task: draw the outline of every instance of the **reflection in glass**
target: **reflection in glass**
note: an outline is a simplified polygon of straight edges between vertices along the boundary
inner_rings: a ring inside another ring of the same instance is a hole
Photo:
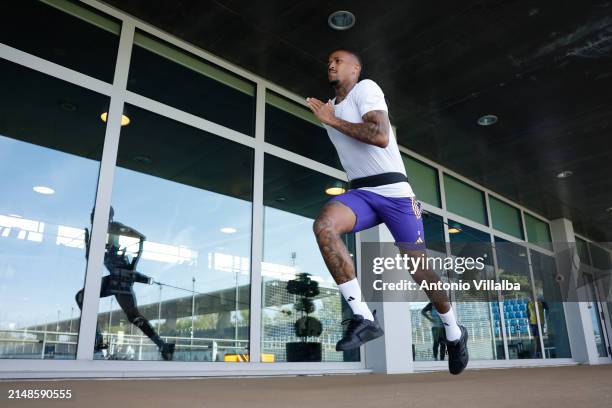
[[[136,30],[128,82],[129,90],[206,119],[250,136],[254,136],[255,108],[255,84],[195,56],[173,45],[154,38]]]
[[[603,246],[606,245],[610,248],[610,243],[601,243],[597,244],[589,242],[588,247],[592,262],[592,267],[591,284],[593,293],[591,294],[592,298],[592,302],[597,303],[591,309],[591,313],[594,313],[593,309],[597,308],[601,319],[599,319],[599,330],[603,339],[597,345],[600,356],[606,356],[606,338],[610,344],[610,332],[605,323],[606,317],[606,301],[608,304],[608,313],[610,306],[610,297],[612,294],[611,282],[612,268],[612,255],[610,251]],[[607,318],[609,323],[610,316],[609,312]],[[607,352],[612,353],[610,347]]]
[[[411,315],[412,337],[413,348],[412,351],[414,361],[421,361],[444,360],[446,357],[446,350],[444,344],[439,341],[444,329],[438,316],[435,308],[430,302],[410,302],[409,305]],[[423,216],[424,233],[427,250],[427,256],[430,258],[444,258],[446,252],[444,238],[444,226],[442,217],[426,212]],[[444,263],[442,262],[438,263],[434,261],[434,271],[440,278],[441,282],[448,282],[448,278],[445,270],[436,268]],[[426,298],[424,292],[419,294],[419,298]]]
[[[117,245],[130,263],[138,256],[136,272],[151,278],[150,283],[129,284],[138,302],[138,315],[128,313],[115,295],[100,299],[98,322],[104,342],[109,346],[106,352],[96,353],[96,358],[139,360],[162,360],[163,344],[175,344],[174,361],[245,361],[248,355],[253,150],[247,147],[173,121],[130,105],[131,124],[122,128],[112,199],[114,218],[133,232],[121,231]],[[113,226],[109,224],[109,242],[113,242]],[[113,281],[111,268],[107,268]],[[148,320],[153,330],[145,324]]]
[[[102,14],[82,3],[65,0],[18,0],[20,1],[5,2],[3,11],[0,15],[0,43],[2,43],[109,83],[113,81],[121,26],[119,21],[107,15]]]
[[[132,228],[114,220],[114,211],[111,206],[109,218],[107,243],[105,249],[104,264],[110,275],[102,277],[100,298],[114,296],[115,300],[127,317],[129,322],[138,327],[151,341],[157,345],[164,360],[171,360],[175,349],[175,344],[162,340],[147,318],[141,314],[138,308],[136,296],[133,288],[135,283],[152,284],[152,278],[137,271],[138,262],[142,256],[146,236]],[[108,356],[108,344],[105,343],[98,324],[96,331],[94,353],[101,352],[104,357]],[[76,294],[75,300],[82,311],[84,288]],[[87,258],[88,257],[90,246],[89,232],[86,228],[85,241]]]
[[[0,358],[57,359],[75,359],[80,313],[73,296],[83,285],[86,267],[84,229],[89,223],[90,212],[94,202],[105,129],[105,125],[99,119],[99,108],[108,105],[108,98],[0,59],[0,163],[0,177],[2,188],[0,195]]]
[[[468,346],[471,360],[492,359],[505,359],[505,354],[503,344],[503,339],[499,324],[498,313],[499,308],[498,297],[492,297],[490,291],[477,291],[472,284],[471,289],[467,291],[457,291],[452,293],[459,322],[467,328],[470,335]],[[449,224],[456,228],[458,232],[450,234],[451,255],[459,257],[483,258],[484,269],[466,269],[462,274],[449,270],[449,281],[495,280],[490,240],[490,235],[462,224],[449,220]]]
[[[271,143],[301,155],[335,168],[343,170],[336,151],[324,128],[308,108],[299,105],[272,92],[266,92],[266,105],[265,136],[266,142]]]
[[[538,323],[538,314],[541,323],[545,313],[549,308],[543,297],[543,292],[537,292],[537,299],[533,298],[533,283],[530,277],[527,253],[527,249],[520,245],[495,237],[497,259],[499,271],[499,279],[521,284],[519,290],[502,291],[503,301],[503,309],[499,312],[504,314],[508,344],[509,359],[543,358],[540,339],[542,331]]]
[[[312,230],[313,222],[319,211],[330,197],[325,194],[325,188],[336,180],[331,177],[266,154],[264,181],[264,250],[262,268],[262,353],[271,361],[359,361],[359,349],[346,352],[335,352],[335,345],[342,336],[342,319],[350,317],[352,313],[341,296],[322,258]],[[302,280],[304,272],[309,274],[308,279],[316,283],[318,294],[311,296],[304,296],[292,288],[296,281]],[[354,234],[345,234],[344,239],[350,254],[355,254]],[[304,312],[304,298],[307,304],[308,313]],[[316,319],[317,323],[310,319],[307,325],[305,317]]]
[[[599,357],[606,357],[607,355],[605,340],[605,333],[600,316],[601,316],[601,306],[598,300],[595,284],[592,274],[583,274],[583,278],[588,291],[589,300],[588,304],[593,330],[594,339]]]
[[[544,344],[544,349],[546,358],[571,358],[571,353],[566,324],[563,304],[561,301],[560,277],[557,272],[554,258],[543,254],[537,251],[530,250],[531,261],[536,292],[542,296],[540,315]]]

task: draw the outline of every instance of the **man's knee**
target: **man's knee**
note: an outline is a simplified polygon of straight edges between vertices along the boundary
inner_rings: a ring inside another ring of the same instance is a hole
[[[345,232],[336,220],[330,215],[325,213],[321,213],[315,220],[313,223],[313,231],[317,239],[328,236],[338,235]]]
[[[355,217],[350,209],[345,207],[342,203],[336,201],[332,201],[323,208],[313,223],[313,231],[319,240],[319,238],[324,236],[344,234],[351,231],[355,222]]]

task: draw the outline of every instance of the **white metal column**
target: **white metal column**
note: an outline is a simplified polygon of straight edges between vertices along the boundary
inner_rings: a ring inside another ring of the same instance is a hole
[[[125,93],[127,82],[130,59],[135,27],[125,21],[122,26],[117,61],[112,90],[98,183],[95,205],[95,212],[93,221],[89,255],[86,271],[83,306],[81,316],[76,359],[81,360],[93,360],[95,335],[103,266],[104,255],[113,183],[119,140]]]
[[[590,364],[597,364],[599,359],[595,343],[593,328],[589,312],[588,305],[586,302],[577,302],[576,299],[570,299],[571,301],[563,303],[572,357],[575,361]],[[573,226],[570,220],[564,218],[560,218],[552,221],[550,225],[553,244],[556,254],[555,258],[557,270],[561,271],[570,269],[571,273],[570,278],[574,287],[579,287],[578,277],[575,268],[571,267],[572,258],[579,256],[575,251],[575,245],[572,247],[568,247],[568,243],[575,243],[575,238]],[[581,287],[576,295],[581,296],[586,287]],[[574,250],[571,253],[567,250]]]
[[[365,362],[367,368],[379,373],[394,374],[410,373],[414,372],[414,364],[412,356],[412,332],[409,302],[385,301],[381,302],[370,303],[370,309],[377,309],[377,317],[385,335],[381,338],[365,344]],[[377,226],[361,232],[361,241],[366,242],[379,242],[383,245],[388,245],[395,241],[384,223]]]
[[[256,111],[255,146],[253,192],[251,268],[250,313],[250,329],[249,348],[250,362],[261,362],[261,316],[263,311],[262,294],[262,282],[261,267],[263,255],[264,209],[263,198],[264,176],[264,142],[265,120],[265,97],[266,91],[264,85],[258,82],[256,93]]]

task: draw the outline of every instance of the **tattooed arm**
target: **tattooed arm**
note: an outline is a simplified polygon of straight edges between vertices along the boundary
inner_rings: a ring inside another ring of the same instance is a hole
[[[363,123],[354,123],[346,121],[336,117],[330,100],[327,104],[315,98],[308,98],[307,102],[310,108],[318,119],[323,123],[334,128],[344,134],[365,143],[383,148],[387,147],[389,140],[389,120],[387,112],[382,110],[374,110],[362,115]]]

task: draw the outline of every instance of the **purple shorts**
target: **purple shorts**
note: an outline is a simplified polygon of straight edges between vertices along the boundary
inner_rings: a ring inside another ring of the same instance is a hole
[[[356,223],[351,232],[358,232],[372,227],[384,222],[394,238],[396,245],[400,246],[404,245],[408,249],[424,249],[424,230],[422,221],[420,204],[415,197],[386,197],[366,190],[354,189],[329,199],[330,202],[336,200],[351,208],[356,216]]]

